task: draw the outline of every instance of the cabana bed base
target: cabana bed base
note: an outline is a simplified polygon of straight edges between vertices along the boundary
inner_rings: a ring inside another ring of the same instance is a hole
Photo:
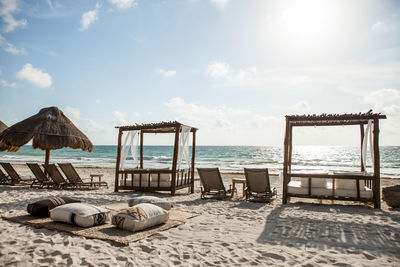
[[[326,114],[316,115],[286,116],[286,123],[284,145],[283,176],[283,204],[286,204],[290,197],[303,198],[310,198],[336,200],[359,201],[368,203],[373,202],[375,208],[380,208],[380,177],[379,132],[379,119],[386,119],[385,115],[373,113],[371,110],[366,113],[337,115],[339,114],[330,115]],[[362,154],[361,167],[361,172],[358,174],[323,174],[301,173],[295,173],[291,172],[292,153],[292,139],[293,127],[318,126],[335,126],[360,125],[361,143],[361,155],[364,137],[364,126],[372,121],[373,125],[373,156],[374,160],[373,165],[374,167],[372,175],[361,175],[365,170]],[[344,180],[355,181],[355,186],[356,196],[342,196],[336,193],[340,192],[340,189],[336,187],[335,183]],[[302,189],[308,188],[307,193],[297,193],[289,192],[288,186],[293,178],[306,179],[308,178],[308,182],[303,180],[308,185]],[[312,181],[317,181],[317,179],[326,179],[332,182],[331,189],[322,188],[326,193],[328,189],[329,194],[312,194],[312,190],[319,189],[312,186]],[[372,191],[372,196],[366,198],[360,195],[370,195]],[[361,186],[359,180],[364,180]]]

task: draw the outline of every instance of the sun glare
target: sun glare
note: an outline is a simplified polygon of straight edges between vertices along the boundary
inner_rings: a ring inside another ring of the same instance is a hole
[[[317,41],[324,38],[329,32],[329,23],[331,15],[325,1],[311,0],[304,0],[300,1],[296,1],[290,2],[291,4],[285,8],[282,14],[283,29],[290,39],[301,41]]]

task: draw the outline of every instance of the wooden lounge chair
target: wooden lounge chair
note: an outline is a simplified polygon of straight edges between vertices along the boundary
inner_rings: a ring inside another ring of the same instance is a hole
[[[20,183],[23,184],[28,184],[32,182],[33,180],[33,178],[23,178],[18,174],[14,168],[10,163],[6,163],[2,162],[3,163],[0,163],[3,168],[7,173],[8,174],[8,178],[7,181],[10,181],[10,184],[13,185]]]
[[[271,191],[268,169],[266,168],[244,168],[245,175],[247,187],[246,188],[246,200],[260,201],[265,202],[269,202],[273,197],[277,195],[277,190],[273,187]]]
[[[39,164],[33,163],[27,163],[27,165],[30,169],[36,178],[31,185],[32,189],[34,187],[42,188],[46,185],[48,189],[51,185],[52,186],[56,184],[50,180],[46,177],[46,175],[40,167]]]
[[[197,168],[198,174],[199,174],[202,186],[201,189],[201,199],[202,199],[206,198],[206,195],[209,195],[219,199],[222,198],[229,197],[232,189],[226,190],[222,180],[222,178],[218,168]]]
[[[9,176],[7,176],[0,168],[0,184],[4,184],[5,183],[9,180],[10,180]]]
[[[91,186],[98,185],[98,186],[105,185],[108,189],[108,185],[107,182],[101,181],[103,182],[84,182],[79,175],[76,170],[71,163],[58,163],[59,166],[71,184],[75,184],[79,187],[83,187],[88,186],[93,187]]]
[[[46,171],[47,172],[54,183],[53,187],[58,189],[62,189],[70,187],[73,187],[73,185],[67,182],[62,175],[55,164],[49,164],[47,165],[43,164],[43,166]]]

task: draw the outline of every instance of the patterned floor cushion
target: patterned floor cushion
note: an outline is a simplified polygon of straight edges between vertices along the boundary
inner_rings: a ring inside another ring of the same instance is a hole
[[[156,197],[154,196],[140,196],[129,200],[127,204],[131,207],[141,203],[149,203],[160,207],[166,210],[170,210],[173,206],[173,205],[168,199]]]
[[[45,199],[29,204],[28,204],[27,208],[28,214],[29,212],[32,216],[45,217],[49,217],[50,215],[50,210],[58,206],[59,206],[70,203],[76,203],[81,201],[67,197],[56,197],[58,198],[53,198]]]
[[[127,230],[134,232],[138,231],[157,225],[164,223],[168,221],[169,215],[168,211],[152,204],[142,203],[127,209],[120,211],[119,213],[112,216],[112,224],[117,226],[119,228]]]
[[[84,227],[87,227],[104,224],[106,222],[109,212],[107,209],[84,203],[73,203],[64,205],[55,208],[50,211],[50,215],[51,219],[55,221],[59,221],[73,224]]]

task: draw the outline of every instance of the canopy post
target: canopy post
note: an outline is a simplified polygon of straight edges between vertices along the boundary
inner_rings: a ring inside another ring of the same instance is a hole
[[[289,139],[288,143],[289,141],[288,147],[289,145],[288,158],[288,168],[289,172],[291,171],[292,159],[292,139],[293,133],[292,135],[293,130],[293,126],[291,125],[290,124],[289,131]]]
[[[191,171],[191,193],[194,193],[194,176],[195,160],[195,156],[196,138],[196,132],[194,129],[192,137],[192,154]]]
[[[120,127],[119,131],[118,140],[117,157],[116,166],[115,181],[115,185],[114,192],[118,192],[119,182],[119,168],[121,157],[121,145],[122,135],[123,133]]]
[[[143,169],[143,135],[144,137],[143,131],[140,131],[140,168]]]
[[[373,134],[374,136],[373,140],[374,152],[374,178],[375,176],[374,183],[374,200],[375,200],[374,204],[374,208],[378,208],[379,209],[381,208],[380,195],[380,163],[379,142],[379,121],[377,117],[375,117],[373,122],[374,126]]]
[[[289,120],[286,116],[285,138],[284,141],[284,153],[283,172],[283,198],[282,203],[285,204],[287,203],[287,186],[288,180],[287,182],[288,177],[288,173],[287,175],[288,169],[288,155],[289,133],[289,129],[290,127]]]
[[[171,191],[171,195],[175,196],[176,178],[177,163],[179,144],[179,136],[181,128],[181,125],[177,125],[175,128],[175,133],[174,150],[172,166],[172,176],[171,187],[172,185]]]
[[[364,125],[362,124],[360,124],[360,129],[361,145],[361,172],[364,172],[365,171],[365,167],[363,161],[363,148],[364,132]]]

